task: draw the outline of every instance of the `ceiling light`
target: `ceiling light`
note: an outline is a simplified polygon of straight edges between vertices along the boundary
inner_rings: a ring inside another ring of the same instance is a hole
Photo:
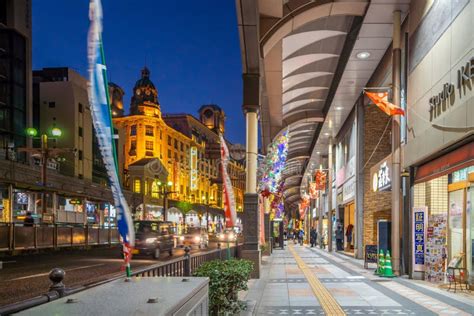
[[[316,154],[320,155],[320,151],[317,151]]]
[[[357,53],[356,57],[359,59],[366,59],[370,57],[370,53],[368,52],[361,52]]]
[[[343,107],[339,106],[335,108],[338,112],[339,111],[343,109]]]
[[[327,133],[324,133],[325,136],[329,136],[330,134],[326,132]]]

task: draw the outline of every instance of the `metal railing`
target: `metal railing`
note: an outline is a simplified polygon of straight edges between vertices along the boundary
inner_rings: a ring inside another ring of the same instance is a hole
[[[220,244],[218,244],[218,249],[209,251],[204,253],[190,254],[190,249],[186,247],[184,256],[179,258],[147,267],[136,271],[132,273],[132,277],[167,277],[171,276],[178,277],[191,277],[198,267],[205,262],[218,259],[225,260],[232,258],[239,258],[241,253],[241,245],[234,245],[227,248],[220,248]],[[4,306],[0,308],[0,315],[8,315],[22,311],[60,298],[69,295],[83,291],[99,285],[124,278],[123,276],[118,276],[102,281],[83,286],[72,288],[67,288],[62,282],[64,278],[65,274],[64,270],[56,268],[50,271],[49,278],[52,283],[48,292],[40,296]]]
[[[104,245],[111,245],[119,243],[119,234],[116,227],[103,227],[96,225],[60,224],[24,226],[23,224],[11,223],[0,223],[0,251],[29,250],[50,248],[73,247]]]

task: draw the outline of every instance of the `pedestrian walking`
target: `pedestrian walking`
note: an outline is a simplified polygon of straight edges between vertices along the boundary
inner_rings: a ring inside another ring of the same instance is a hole
[[[344,234],[343,230],[342,225],[338,224],[336,231],[336,251],[342,251],[343,249],[343,242]]]
[[[310,241],[311,247],[314,247],[316,245],[317,239],[317,232],[315,228],[313,227],[312,226],[310,233]]]
[[[298,240],[301,246],[302,245],[303,245],[304,236],[305,234],[303,229],[302,229],[299,231]]]

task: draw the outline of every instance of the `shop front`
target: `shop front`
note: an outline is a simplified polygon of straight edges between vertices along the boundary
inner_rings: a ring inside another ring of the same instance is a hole
[[[466,278],[472,286],[474,279],[473,265],[474,261],[473,251],[474,243],[474,213],[472,209],[472,204],[474,200],[474,143],[471,142],[451,152],[417,168],[414,187],[413,220],[413,258],[414,274],[431,282],[447,282],[446,268],[453,266],[464,269],[463,273],[467,274]],[[417,225],[422,215],[426,216],[426,229],[419,232]],[[419,242],[422,238],[424,242]]]
[[[409,36],[410,60],[408,72],[407,125],[406,143],[402,148],[403,166],[411,174],[410,215],[410,224],[411,232],[410,248],[411,273],[414,278],[423,278],[432,282],[446,282],[448,268],[453,267],[463,270],[464,277],[473,285],[473,259],[472,255],[473,241],[473,224],[472,217],[474,149],[474,42],[467,31],[472,29],[472,14],[474,6],[472,1],[454,2],[444,5],[432,6],[422,19],[409,21],[414,32]],[[435,30],[428,26],[437,21],[442,13],[447,23]],[[414,45],[423,37],[423,45]],[[448,5],[450,12],[445,12]]]
[[[357,244],[356,227],[356,215],[357,217],[355,200],[356,194],[356,184],[355,167],[356,163],[355,146],[355,132],[354,123],[352,126],[343,138],[341,142],[336,145],[336,178],[337,196],[336,201],[338,205],[338,212],[337,216],[338,220],[337,224],[341,225],[343,229],[344,235],[343,247],[345,252],[351,255],[355,255],[355,249]]]

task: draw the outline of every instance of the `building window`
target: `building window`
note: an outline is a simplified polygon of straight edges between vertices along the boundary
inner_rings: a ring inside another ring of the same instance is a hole
[[[161,141],[162,138],[162,131],[160,129],[159,137]]]
[[[83,137],[83,128],[82,127],[78,127],[78,131],[79,137]]]
[[[168,149],[168,158],[170,159],[172,157],[171,152],[172,151]]]
[[[153,181],[152,183],[151,192],[151,196],[154,198],[159,198],[159,188],[157,184],[157,181]]]
[[[171,141],[172,143],[171,139],[170,135],[169,137],[168,135],[168,145],[171,146]]]
[[[83,159],[83,152],[84,151],[80,150],[78,152],[78,159],[82,161]]]
[[[141,193],[141,180],[139,179],[135,179],[134,182],[133,191],[136,193]]]
[[[181,141],[180,143],[180,150],[183,151],[184,151],[184,145]]]
[[[55,102],[53,101],[48,103],[49,108],[55,108]]]
[[[83,113],[83,107],[82,103],[79,103],[78,105],[78,109],[79,113]]]
[[[137,125],[132,125],[130,128],[130,134],[131,136],[135,136],[137,131],[136,126]]]
[[[136,140],[132,140],[130,144],[130,148],[129,155],[134,156],[136,156]]]
[[[174,148],[177,149],[178,149],[178,140],[176,139],[174,139]]]
[[[153,126],[149,125],[146,125],[145,128],[145,135],[148,136],[154,136],[154,130]]]
[[[153,141],[146,141],[145,144],[146,150],[154,151],[153,150]]]

